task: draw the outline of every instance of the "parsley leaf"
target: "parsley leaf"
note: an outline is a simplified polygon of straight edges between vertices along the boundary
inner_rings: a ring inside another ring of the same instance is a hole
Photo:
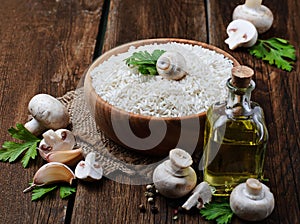
[[[60,185],[60,198],[64,199],[65,198],[71,195],[76,192],[76,187],[62,185],[61,187]]]
[[[54,191],[57,187],[58,186],[45,186],[41,187],[35,187],[32,192],[32,199],[30,200],[35,201],[42,198],[47,194],[50,192]]]
[[[228,201],[224,201],[218,202],[217,201],[205,205],[205,207],[200,210],[200,214],[205,218],[208,220],[216,220],[217,224],[226,224],[231,222],[231,219],[233,215],[233,213],[231,209]]]
[[[139,72],[144,75],[157,75],[156,64],[156,63],[158,59],[165,51],[163,50],[154,50],[151,55],[149,52],[145,51],[134,52],[130,58],[125,59],[126,64],[135,67],[137,67]]]
[[[23,141],[23,143],[18,143],[10,141],[5,141],[2,146],[4,148],[0,150],[0,161],[2,161],[7,162],[5,161],[13,162],[17,160],[22,153],[26,151],[26,152],[21,161],[24,168],[28,167],[29,161],[30,159],[34,159],[37,155],[37,145],[41,140],[28,131],[22,124],[16,124],[16,128],[11,127],[13,128],[8,129],[8,131],[13,138]]]
[[[269,64],[274,65],[274,63],[277,67],[287,71],[291,71],[293,68],[293,64],[296,59],[296,52],[294,46],[290,44],[287,40],[280,38],[271,38],[267,40],[261,40],[259,39],[256,44],[249,49],[250,54],[253,55],[258,58],[269,62]]]
[[[32,199],[30,200],[35,201],[41,199],[47,195],[49,193],[53,191],[59,187],[60,191],[60,198],[63,199],[64,199],[76,192],[76,187],[67,186],[63,185],[60,186],[56,185],[55,186],[51,185],[52,186],[47,186],[35,187],[32,192]]]

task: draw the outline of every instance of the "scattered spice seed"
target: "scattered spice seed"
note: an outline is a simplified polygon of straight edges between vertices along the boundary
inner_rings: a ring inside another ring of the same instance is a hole
[[[144,204],[140,204],[139,207],[139,209],[141,213],[145,213],[146,212],[146,208],[145,208]]]
[[[154,198],[153,197],[149,197],[147,201],[148,201],[149,204],[154,204]]]
[[[154,214],[157,214],[158,212],[158,208],[156,206],[152,206],[151,208],[151,212]]]
[[[173,215],[173,220],[178,220],[178,216],[176,214],[174,217]]]

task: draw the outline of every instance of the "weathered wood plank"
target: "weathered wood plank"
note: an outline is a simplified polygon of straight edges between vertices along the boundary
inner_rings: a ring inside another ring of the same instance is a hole
[[[86,1],[40,1],[32,0],[26,1],[13,0],[1,2],[0,15],[1,22],[0,27],[0,70],[1,78],[0,82],[1,92],[0,98],[1,128],[0,133],[2,146],[4,140],[11,140],[6,131],[17,122],[22,123],[27,120],[27,103],[33,95],[42,92],[51,94],[55,96],[61,96],[67,91],[75,88],[80,78],[92,59],[101,12],[102,0]],[[31,203],[31,194],[23,194],[22,190],[27,187],[35,172],[43,161],[39,161],[26,170],[21,167],[20,163],[16,164],[0,163],[0,177],[1,181],[0,190],[1,194],[0,207],[1,223],[63,223],[66,216],[67,200],[60,200],[58,194],[36,203]]]
[[[208,21],[210,25],[209,38],[210,43],[214,44],[228,51],[242,63],[250,66],[254,68],[256,72],[255,80],[257,85],[252,98],[260,104],[264,109],[270,137],[266,158],[265,169],[265,176],[270,179],[269,185],[274,194],[276,202],[276,206],[272,215],[264,222],[269,223],[298,223],[300,215],[299,194],[300,185],[299,165],[299,119],[300,121],[298,98],[299,100],[299,81],[300,63],[296,64],[292,72],[285,72],[278,69],[249,55],[246,49],[239,49],[235,51],[230,51],[224,41],[227,37],[226,28],[231,20],[231,13],[235,6],[244,2],[236,0],[237,1],[209,1],[210,20]],[[300,28],[300,19],[297,13],[300,9],[298,4],[293,1],[286,1],[283,5],[281,1],[270,1],[267,0],[262,2],[269,7],[273,12],[275,17],[273,26],[268,32],[259,36],[259,38],[265,39],[276,36],[289,40],[299,50],[299,34],[294,32]],[[297,51],[297,58],[299,58],[299,51]],[[236,219],[236,223],[241,223]]]

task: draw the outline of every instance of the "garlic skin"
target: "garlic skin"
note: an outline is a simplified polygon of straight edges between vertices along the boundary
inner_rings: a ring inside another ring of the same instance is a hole
[[[246,182],[239,185],[235,187],[230,196],[230,206],[232,210],[236,215],[242,219],[249,221],[260,221],[264,219],[270,215],[274,209],[275,203],[274,197],[269,188],[265,185],[258,181],[257,179],[249,178]]]
[[[165,161],[156,167],[153,174],[153,181],[155,186],[159,193],[169,198],[179,198],[184,196],[188,194],[196,185],[197,177],[195,172],[191,166],[193,161],[190,155],[185,151],[181,149],[177,148],[171,150],[169,154],[170,159]]]
[[[33,178],[33,183],[30,187],[26,188],[23,192],[25,193],[30,191],[36,186],[42,186],[57,183],[66,182],[64,183],[68,183],[71,185],[74,179],[75,179],[75,175],[71,169],[65,165],[61,163],[57,162],[51,162],[42,166],[35,174]]]
[[[159,75],[169,80],[179,80],[186,76],[187,75],[186,68],[186,62],[184,57],[178,52],[169,51],[164,53],[158,58],[156,65],[156,68]]]
[[[233,20],[239,19],[243,19],[248,21],[252,23],[260,34],[265,32],[271,28],[274,19],[272,11],[267,7],[263,5],[262,4],[262,0],[245,0],[245,4],[237,6],[234,10],[232,16]]]
[[[258,34],[256,29],[254,25],[248,21],[246,20],[238,19],[233,21],[228,25],[227,29],[227,33],[229,37],[225,40],[225,43],[228,44],[230,49],[233,50],[239,47],[249,47],[253,46],[256,42],[258,37]]]

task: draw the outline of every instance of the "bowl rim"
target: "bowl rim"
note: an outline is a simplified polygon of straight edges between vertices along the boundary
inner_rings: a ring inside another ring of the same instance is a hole
[[[102,54],[95,60],[91,64],[85,74],[84,88],[88,83],[94,91],[99,102],[110,110],[121,114],[126,115],[132,118],[144,119],[149,120],[159,120],[170,121],[179,120],[177,121],[194,118],[198,118],[206,115],[206,111],[200,113],[194,114],[178,117],[164,117],[145,115],[133,113],[117,107],[109,103],[102,98],[96,91],[92,84],[92,79],[90,75],[91,71],[100,64],[107,60],[112,56],[125,52],[132,46],[137,47],[145,45],[153,44],[157,43],[158,44],[162,44],[172,42],[187,44],[201,46],[204,48],[215,51],[223,55],[228,58],[232,61],[234,66],[240,65],[240,63],[231,55],[227,52],[213,45],[208,44],[200,41],[186,39],[176,38],[152,38],[148,39],[143,39],[130,42],[122,44],[107,51]]]

